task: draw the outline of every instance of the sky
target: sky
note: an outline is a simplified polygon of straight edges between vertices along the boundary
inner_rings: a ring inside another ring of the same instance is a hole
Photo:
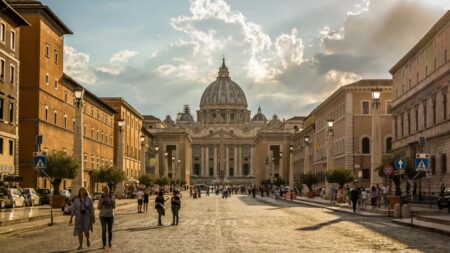
[[[341,86],[365,78],[390,78],[389,69],[409,51],[450,7],[450,0],[237,0],[43,0],[75,34],[65,36],[64,57],[64,71],[98,96],[120,96],[124,98],[144,115],[153,115],[162,119],[168,114],[175,118],[185,105],[190,105],[192,113],[198,110],[201,97],[207,86],[215,80],[224,55],[232,79],[242,87],[253,116],[259,106],[269,119],[275,114],[282,118],[307,115],[321,102]]]

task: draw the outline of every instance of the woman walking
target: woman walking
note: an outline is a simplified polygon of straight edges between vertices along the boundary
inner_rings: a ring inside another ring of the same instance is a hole
[[[79,244],[78,250],[82,249],[83,239],[83,232],[87,242],[87,246],[90,247],[89,232],[90,230],[92,233],[92,225],[95,221],[94,211],[93,206],[93,202],[89,195],[87,191],[84,187],[80,187],[77,197],[73,200],[73,211],[70,218],[69,225],[71,225],[73,216],[75,216],[74,236],[76,235],[78,236]]]
[[[155,199],[155,209],[157,210],[158,216],[158,226],[163,226],[162,223],[161,219],[165,214],[165,207],[164,202],[165,204],[166,199],[164,199],[163,191],[159,191],[158,195]]]
[[[99,214],[101,225],[102,231],[102,235],[103,249],[105,249],[106,245],[106,228],[108,228],[108,246],[111,247],[112,237],[112,228],[114,219],[115,199],[110,193],[108,186],[104,186],[103,189],[103,193],[98,203],[98,208],[100,211],[100,216]]]
[[[147,212],[148,210],[149,194],[148,190],[146,188],[144,191],[143,202],[143,206],[144,212]]]
[[[171,200],[171,208],[173,216],[173,221],[171,225],[178,225],[179,220],[179,216],[178,214],[179,210],[181,207],[181,200],[179,196],[178,195],[177,191],[174,191]]]

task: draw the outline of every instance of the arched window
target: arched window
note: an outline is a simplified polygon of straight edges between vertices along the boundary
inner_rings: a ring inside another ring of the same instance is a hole
[[[365,154],[369,154],[370,152],[370,141],[368,137],[364,137],[362,140],[362,153]]]
[[[386,140],[386,153],[391,153],[392,149],[392,137],[388,137]]]

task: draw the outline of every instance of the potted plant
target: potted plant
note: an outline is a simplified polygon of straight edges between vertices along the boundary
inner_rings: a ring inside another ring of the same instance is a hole
[[[51,201],[52,208],[60,208],[66,197],[66,196],[60,194],[59,188],[61,183],[63,179],[74,179],[79,166],[77,162],[73,157],[69,156],[63,151],[57,151],[47,156],[47,164],[45,172],[52,178],[51,182],[54,190]]]
[[[353,174],[352,170],[343,168],[337,168],[329,171],[327,171],[326,176],[327,182],[331,183],[335,183],[339,185],[342,188],[347,183],[353,182],[354,178],[352,174]]]
[[[122,181],[125,180],[126,177],[124,172],[113,166],[105,166],[92,173],[93,179],[95,182],[106,183],[110,189],[111,192],[114,192],[117,184]]]
[[[144,174],[140,176],[138,180],[139,180],[140,184],[145,185],[147,187],[152,187],[154,185],[154,181],[153,177],[149,174]]]
[[[307,197],[309,198],[313,198],[315,197],[315,193],[313,190],[313,185],[319,183],[319,178],[310,172],[305,174],[304,173],[300,175],[299,181],[301,185],[302,184],[306,185],[308,189]]]

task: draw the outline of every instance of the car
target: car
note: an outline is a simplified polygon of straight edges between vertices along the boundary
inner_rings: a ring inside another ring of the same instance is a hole
[[[5,207],[13,207],[11,208],[20,207],[24,207],[26,203],[25,199],[22,194],[20,190],[16,188],[10,188],[0,187],[0,198],[2,203],[1,205]]]
[[[103,193],[104,192],[95,192],[93,195],[93,200],[99,200]]]
[[[450,208],[449,206],[450,198],[450,188],[445,188],[447,189],[444,189],[443,195],[438,198],[437,203],[439,209],[442,209],[446,207]]]
[[[26,199],[29,206],[36,206],[40,204],[40,198],[38,194],[34,188],[22,188],[22,190],[23,196],[27,198],[28,199]]]
[[[40,203],[38,204],[42,205],[45,204],[49,204],[50,196],[52,194],[52,190],[43,188],[41,189],[36,189],[36,191],[39,196]]]

